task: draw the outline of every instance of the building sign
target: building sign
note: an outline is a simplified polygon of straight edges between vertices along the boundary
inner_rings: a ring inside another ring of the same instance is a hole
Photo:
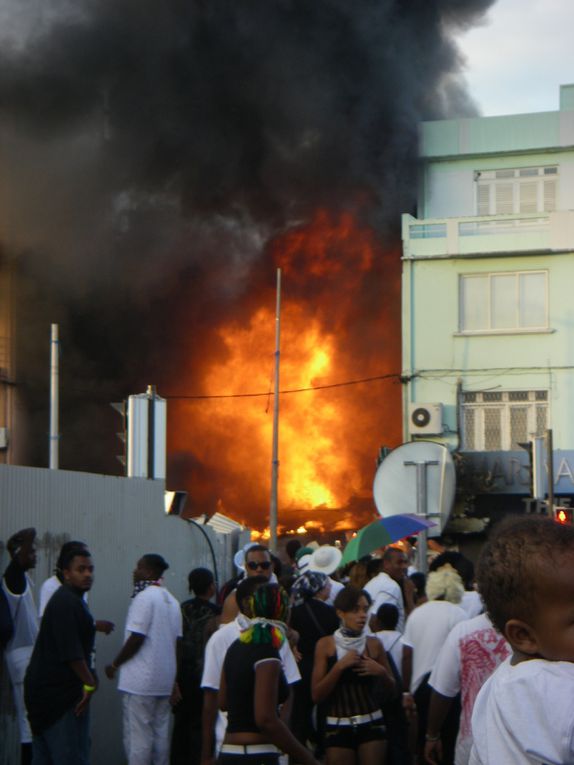
[[[523,494],[529,494],[530,478],[530,470],[527,452],[522,451],[490,452],[462,452],[464,457],[476,472],[484,476],[488,483],[492,482],[492,493]],[[554,450],[553,462],[554,474],[554,494],[574,494],[574,450]]]

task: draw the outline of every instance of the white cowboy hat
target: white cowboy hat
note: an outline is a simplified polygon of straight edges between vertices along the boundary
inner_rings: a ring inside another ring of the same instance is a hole
[[[338,548],[328,545],[324,545],[317,548],[311,556],[308,567],[310,571],[314,571],[323,573],[329,575],[336,571],[340,563],[342,557],[342,553]]]

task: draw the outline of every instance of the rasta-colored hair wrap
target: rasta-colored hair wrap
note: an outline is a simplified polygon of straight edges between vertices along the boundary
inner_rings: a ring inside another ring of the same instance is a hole
[[[246,614],[251,618],[251,626],[240,634],[240,641],[244,643],[269,644],[278,649],[283,645],[285,638],[285,627],[280,623],[285,621],[289,602],[286,592],[279,586],[275,584],[269,584],[258,588],[247,600]]]

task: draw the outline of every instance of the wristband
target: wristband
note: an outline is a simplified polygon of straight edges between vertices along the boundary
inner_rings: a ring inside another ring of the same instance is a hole
[[[95,692],[96,688],[96,686],[88,685],[89,684],[84,684],[83,687],[84,692],[88,693],[92,693]]]
[[[407,697],[407,696],[409,697],[413,695],[409,692],[403,692],[402,695],[403,697]]]
[[[425,740],[429,742],[436,742],[440,740],[440,734],[436,735],[432,735],[427,733],[425,736]]]

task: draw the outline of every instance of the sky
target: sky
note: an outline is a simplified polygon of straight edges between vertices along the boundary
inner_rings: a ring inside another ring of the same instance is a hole
[[[570,0],[497,0],[488,13],[482,26],[476,27],[460,36],[459,45],[467,60],[466,75],[469,90],[483,116],[559,110],[559,85],[574,83],[574,49],[572,33],[574,26],[574,2]]]

